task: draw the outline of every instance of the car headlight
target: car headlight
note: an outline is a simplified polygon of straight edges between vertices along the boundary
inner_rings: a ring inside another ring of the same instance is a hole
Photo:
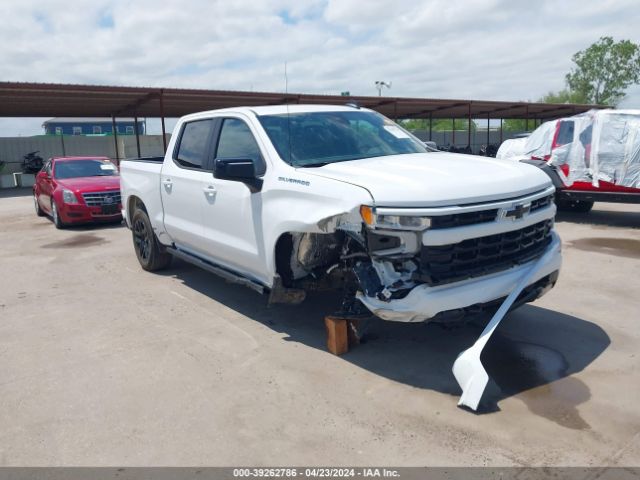
[[[360,213],[363,220],[366,225],[372,228],[410,230],[425,230],[431,226],[431,217],[408,215],[385,215],[377,214],[373,208],[369,206],[363,205],[360,208]]]
[[[77,204],[78,202],[76,195],[71,191],[66,189],[64,189],[62,193],[63,203],[70,204]]]

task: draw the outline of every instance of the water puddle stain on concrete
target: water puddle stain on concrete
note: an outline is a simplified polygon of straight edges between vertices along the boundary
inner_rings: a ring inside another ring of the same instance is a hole
[[[592,252],[597,252],[604,253],[621,257],[632,258],[640,258],[640,240],[635,239],[613,238],[606,238],[585,238],[567,242],[567,246],[582,250]]]
[[[65,240],[60,241],[43,245],[43,248],[70,248],[90,246],[103,244],[108,242],[104,238],[93,234],[79,234]]]
[[[578,430],[583,430],[591,428],[579,414],[577,406],[587,401],[591,396],[589,388],[579,379],[567,375],[568,363],[561,353],[542,345],[500,339],[499,344],[485,351],[482,360],[489,375],[500,389],[504,397],[514,396],[524,402],[531,412],[567,428]]]

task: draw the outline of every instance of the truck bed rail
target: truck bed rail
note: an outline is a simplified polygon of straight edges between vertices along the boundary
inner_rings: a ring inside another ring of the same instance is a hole
[[[161,163],[165,160],[163,156],[148,156],[150,157],[145,157],[127,158],[121,159],[120,162],[125,162],[123,161],[132,162],[144,162]]]

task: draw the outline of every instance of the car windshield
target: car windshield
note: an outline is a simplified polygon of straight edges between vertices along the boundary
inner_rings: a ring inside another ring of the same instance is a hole
[[[375,157],[401,154],[424,153],[428,151],[421,141],[382,115],[369,111],[338,111],[336,112],[310,112],[259,116],[260,121],[271,141],[282,159],[295,167],[312,167],[325,165],[331,163]]]
[[[116,166],[110,160],[92,159],[78,160],[57,161],[55,164],[55,178],[64,179],[82,177],[105,176],[112,176],[118,174]]]

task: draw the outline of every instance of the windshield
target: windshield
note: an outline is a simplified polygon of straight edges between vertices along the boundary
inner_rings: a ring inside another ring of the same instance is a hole
[[[55,178],[62,179],[99,176],[112,176],[118,174],[116,167],[110,160],[90,159],[85,160],[75,160],[59,161],[55,162],[55,170],[54,174]]]
[[[320,166],[330,163],[382,156],[417,153],[424,153],[428,151],[421,141],[385,117],[377,113],[368,111],[341,111],[337,112],[315,112],[269,115],[258,117],[268,136],[282,159],[296,167],[307,167]]]

